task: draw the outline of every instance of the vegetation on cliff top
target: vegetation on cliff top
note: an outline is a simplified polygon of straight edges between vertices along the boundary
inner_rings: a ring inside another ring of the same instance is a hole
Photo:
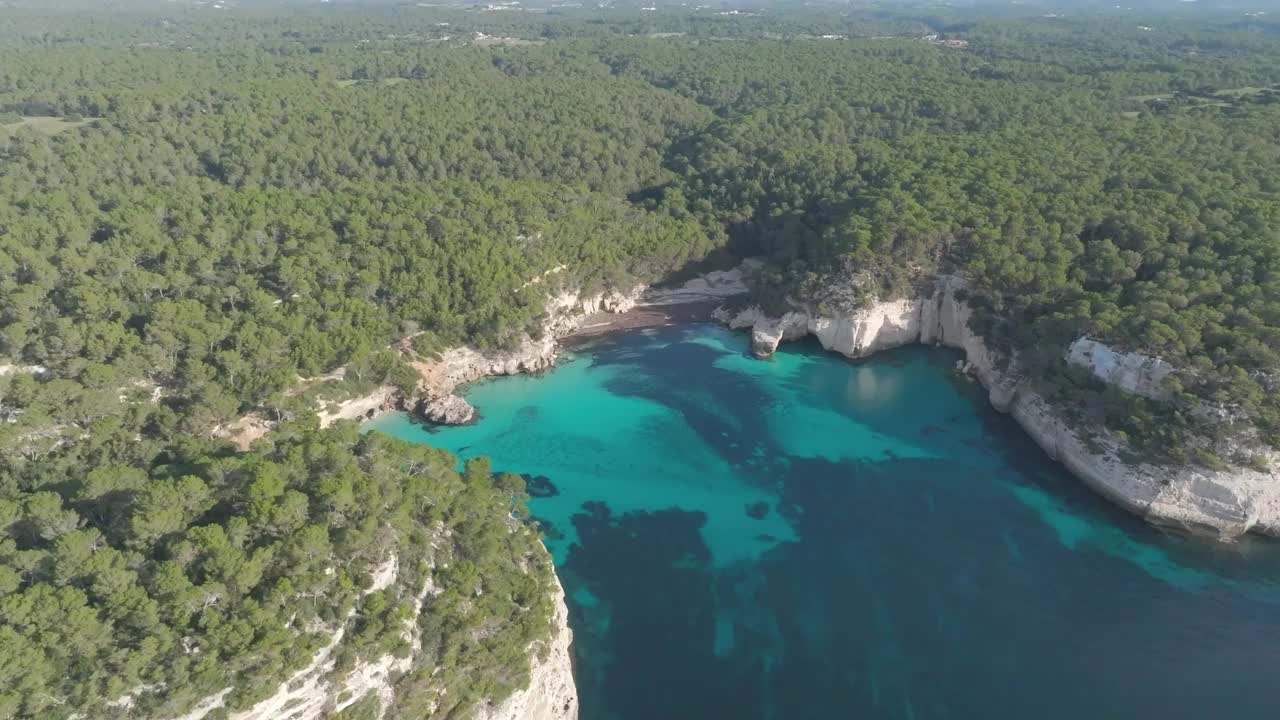
[[[501,699],[527,681],[529,643],[546,636],[550,621],[550,560],[533,533],[512,515],[522,502],[523,484],[518,476],[492,476],[487,461],[470,461],[461,473],[450,453],[396,441],[378,433],[361,436],[351,423],[320,433],[313,419],[287,428],[249,453],[234,453],[223,445],[192,440],[148,447],[149,463],[105,463],[89,469],[45,463],[27,465],[0,493],[0,716],[65,717],[78,712],[94,717],[171,717],[228,687],[227,705],[242,708],[270,694],[345,625],[349,634],[335,655],[339,677],[359,662],[409,653],[415,600],[430,581],[438,591],[427,595],[417,626],[423,648],[400,683],[423,691],[405,694],[404,710],[424,711],[430,698],[444,717],[487,699]],[[371,574],[394,561],[399,573],[392,586],[370,593]]]
[[[230,682],[246,704],[307,655],[282,620],[379,604],[371,642],[396,645],[394,614],[422,573],[420,540],[442,519],[462,554],[484,582],[525,583],[502,569],[532,546],[525,533],[501,535],[514,485],[456,477],[444,456],[299,425],[242,457],[208,439],[213,430],[253,408],[301,418],[296,382],[344,366],[350,388],[408,380],[389,343],[420,331],[433,343],[503,347],[536,327],[552,284],[588,290],[659,278],[718,249],[769,256],[785,269],[774,290],[801,292],[812,278],[850,271],[867,280],[867,295],[902,295],[916,277],[941,270],[966,274],[984,330],[1077,404],[1097,399],[1107,420],[1147,452],[1175,460],[1197,456],[1190,439],[1251,426],[1280,444],[1280,35],[1274,22],[1164,18],[1150,31],[1134,20],[988,17],[971,11],[861,15],[798,8],[784,17],[562,10],[546,14],[421,8],[165,10],[160,18],[86,16],[12,7],[0,32],[0,363],[0,714],[65,716],[159,677],[172,695],[144,700],[167,712]],[[1061,349],[1081,333],[1177,365],[1175,402],[1158,406],[1105,392],[1061,368]],[[501,648],[444,645],[433,659],[494,670],[481,691],[500,694],[525,667],[515,651],[541,627],[500,604],[519,594],[537,609],[530,586],[510,587],[493,599]],[[395,532],[405,574],[390,596],[359,596],[378,533]],[[441,639],[461,637],[443,606],[420,624]],[[406,488],[447,495],[452,513],[415,507]],[[60,118],[56,135],[31,127],[22,117]],[[333,491],[361,498],[354,510],[335,511]],[[920,38],[931,31],[968,42],[958,49]],[[311,558],[296,554],[323,534],[328,549]],[[323,611],[301,599],[332,585]],[[199,663],[182,649],[183,637],[208,649]],[[1192,412],[1209,405],[1233,420]],[[526,282],[562,265],[544,284]]]

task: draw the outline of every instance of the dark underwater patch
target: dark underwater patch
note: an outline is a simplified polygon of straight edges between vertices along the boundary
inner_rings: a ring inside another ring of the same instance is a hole
[[[536,526],[549,541],[557,541],[564,540],[566,536],[552,521],[545,519],[535,517]]]
[[[524,475],[527,494],[533,498],[549,498],[559,495],[559,490],[548,477],[541,475],[528,475]]]

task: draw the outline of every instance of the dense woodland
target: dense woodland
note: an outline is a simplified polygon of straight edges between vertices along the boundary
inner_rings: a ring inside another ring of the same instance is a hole
[[[416,631],[424,650],[416,667],[401,680],[401,688],[430,688],[431,692],[405,692],[402,712],[423,717],[428,700],[439,702],[441,717],[484,700],[503,697],[527,681],[526,647],[547,632],[550,610],[547,586],[551,563],[532,533],[510,514],[523,495],[523,480],[511,475],[492,476],[486,461],[470,461],[460,473],[451,454],[371,434],[361,436],[353,425],[319,433],[313,420],[291,427],[246,454],[193,438],[154,448],[147,464],[102,463],[83,473],[28,478],[31,488],[0,497],[0,618],[0,716],[64,717],[79,709],[93,717],[124,716],[171,717],[230,686],[227,705],[238,707],[274,692],[286,669],[304,667],[339,627],[347,626],[347,640],[337,649],[337,671],[349,670],[357,660],[407,653],[414,637],[404,629],[429,578],[436,587]],[[391,561],[399,571],[391,587],[370,591],[370,574]]]
[[[519,530],[520,479],[382,438],[315,428],[298,381],[346,367],[341,393],[414,378],[387,346],[411,334],[419,347],[503,347],[538,329],[548,286],[527,281],[563,264],[553,282],[585,291],[655,281],[709,257],[764,255],[775,270],[756,299],[825,303],[822,278],[849,278],[865,298],[907,295],[917,281],[940,271],[965,276],[984,331],[1065,405],[1099,413],[1147,456],[1171,462],[1251,462],[1212,454],[1191,439],[1251,430],[1280,446],[1280,26],[1260,19],[1111,16],[1064,18],[800,10],[727,17],[711,11],[500,12],[398,6],[227,10],[175,6],[97,16],[18,6],[0,24],[0,585],[0,717],[104,717],[106,702],[151,683],[135,700],[146,716],[171,716],[234,682],[230,706],[244,708],[309,659],[329,627],[353,627],[343,662],[404,649],[400,621],[428,574],[446,593],[429,602],[419,627],[430,653],[398,687],[411,716],[433,682],[451,689],[442,717],[509,692],[527,671],[526,646],[547,629],[547,562],[531,531]],[[1156,405],[1106,391],[1062,367],[1062,348],[1082,334],[1175,363],[1174,402]],[[214,440],[217,428],[254,409],[294,419],[247,454]],[[387,549],[398,553],[401,578],[387,592],[361,594]],[[945,48],[924,35],[968,42]]]

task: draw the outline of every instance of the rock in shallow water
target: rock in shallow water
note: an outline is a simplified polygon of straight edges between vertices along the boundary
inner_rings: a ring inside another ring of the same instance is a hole
[[[418,410],[421,417],[433,423],[449,425],[460,425],[470,423],[475,419],[476,413],[475,408],[464,399],[456,395],[449,395],[440,398],[425,400],[420,403]]]
[[[774,353],[781,339],[780,333],[773,333],[766,329],[754,329],[752,335],[752,353],[755,358],[765,359],[771,357]]]
[[[772,356],[781,341],[797,340],[808,333],[808,317],[805,313],[790,312],[775,320],[763,317],[756,319],[752,327],[752,354],[758,358],[767,358]]]

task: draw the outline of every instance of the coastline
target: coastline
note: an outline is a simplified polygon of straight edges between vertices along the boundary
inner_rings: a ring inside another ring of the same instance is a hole
[[[753,355],[768,358],[781,343],[813,334],[825,349],[859,360],[881,351],[910,344],[939,345],[960,349],[966,355],[965,369],[982,383],[995,410],[1010,415],[1047,455],[1096,493],[1153,524],[1220,540],[1231,540],[1248,532],[1280,537],[1280,480],[1274,468],[1280,467],[1280,453],[1266,452],[1271,470],[1237,467],[1221,471],[1193,465],[1167,466],[1126,460],[1125,443],[1104,428],[1092,428],[1088,439],[1035,389],[1031,381],[1018,372],[1016,359],[993,350],[969,328],[970,307],[955,295],[964,286],[958,277],[937,277],[932,294],[907,299],[879,302],[860,309],[829,315],[815,315],[799,310],[774,319],[752,307],[733,316],[721,312],[720,317],[730,328],[750,330]]]
[[[541,339],[528,338],[517,350],[486,355],[468,347],[449,349],[436,360],[414,362],[421,379],[417,394],[408,397],[390,386],[316,410],[322,427],[342,419],[364,422],[394,409],[413,411],[422,398],[465,400],[455,393],[460,384],[491,376],[537,372],[554,367],[559,350],[619,331],[711,321],[749,332],[751,353],[764,358],[773,353],[780,343],[813,335],[825,349],[859,360],[908,344],[942,345],[963,351],[968,372],[979,380],[995,410],[1009,415],[1047,454],[1098,495],[1152,523],[1225,541],[1249,531],[1280,535],[1280,491],[1256,490],[1257,498],[1238,498],[1239,479],[1194,468],[1160,468],[1122,463],[1113,438],[1086,445],[1076,430],[1015,371],[1015,362],[996,353],[967,326],[971,309],[954,295],[960,281],[940,277],[931,295],[879,303],[851,312],[820,317],[799,310],[774,319],[753,308],[730,315],[723,305],[739,291],[707,296],[678,291],[674,301],[661,301],[674,291],[649,291],[645,288],[584,299],[566,293],[552,299]],[[553,567],[556,597],[556,632],[548,642],[549,657],[535,658],[531,685],[499,705],[484,708],[491,720],[570,720],[577,715],[577,698],[572,669],[572,632],[568,626],[562,589]],[[254,426],[268,431],[272,423],[256,417]],[[1276,484],[1273,474],[1259,480]]]
[[[418,374],[418,384],[411,396],[389,386],[381,386],[370,393],[320,408],[317,412],[322,428],[340,419],[365,422],[392,410],[408,411],[415,416],[449,424],[463,424],[473,421],[477,411],[455,392],[458,386],[486,377],[538,372],[554,366],[559,349],[608,333],[635,328],[662,326],[685,322],[713,322],[724,301],[749,292],[745,277],[761,267],[760,261],[745,260],[733,269],[712,271],[689,280],[677,287],[655,288],[640,284],[627,291],[608,291],[589,296],[563,290],[549,297],[546,304],[547,315],[537,339],[527,337],[513,350],[485,353],[465,346],[448,349],[433,359],[409,357],[409,364]],[[252,412],[224,429],[223,435],[243,449],[270,430],[274,423]],[[403,340],[391,346],[407,354]]]
[[[917,297],[879,302],[863,308],[821,317],[802,309],[771,318],[753,306],[732,315],[723,308],[726,301],[749,291],[743,278],[757,267],[748,261],[735,270],[710,273],[671,290],[642,287],[584,298],[567,291],[548,299],[548,314],[539,340],[528,338],[515,350],[486,354],[467,347],[448,349],[436,359],[411,361],[421,378],[414,394],[407,397],[393,388],[381,387],[367,395],[331,405],[318,413],[323,426],[342,418],[365,422],[393,409],[454,424],[473,422],[477,411],[455,391],[461,385],[486,377],[538,372],[554,366],[558,351],[613,332],[689,322],[716,322],[751,332],[751,353],[766,358],[783,342],[814,335],[824,348],[856,360],[906,344],[944,345],[964,351],[967,371],[981,381],[995,410],[1009,414],[1042,449],[1092,490],[1154,524],[1228,540],[1250,531],[1280,537],[1280,480],[1273,471],[1238,467],[1223,471],[1193,466],[1160,466],[1123,460],[1125,443],[1103,429],[1093,428],[1088,441],[1018,373],[1016,359],[997,353],[967,326],[971,309],[955,295],[964,285],[958,277],[939,277]],[[249,423],[260,435],[271,425],[258,417]],[[1274,453],[1272,467],[1280,464]]]
[[[639,304],[624,313],[599,312],[587,317],[579,327],[562,338],[560,344],[568,346],[587,338],[597,337],[621,331],[650,327],[660,327],[692,322],[715,322],[714,311],[723,304],[722,300],[693,300],[686,302],[663,304]]]

